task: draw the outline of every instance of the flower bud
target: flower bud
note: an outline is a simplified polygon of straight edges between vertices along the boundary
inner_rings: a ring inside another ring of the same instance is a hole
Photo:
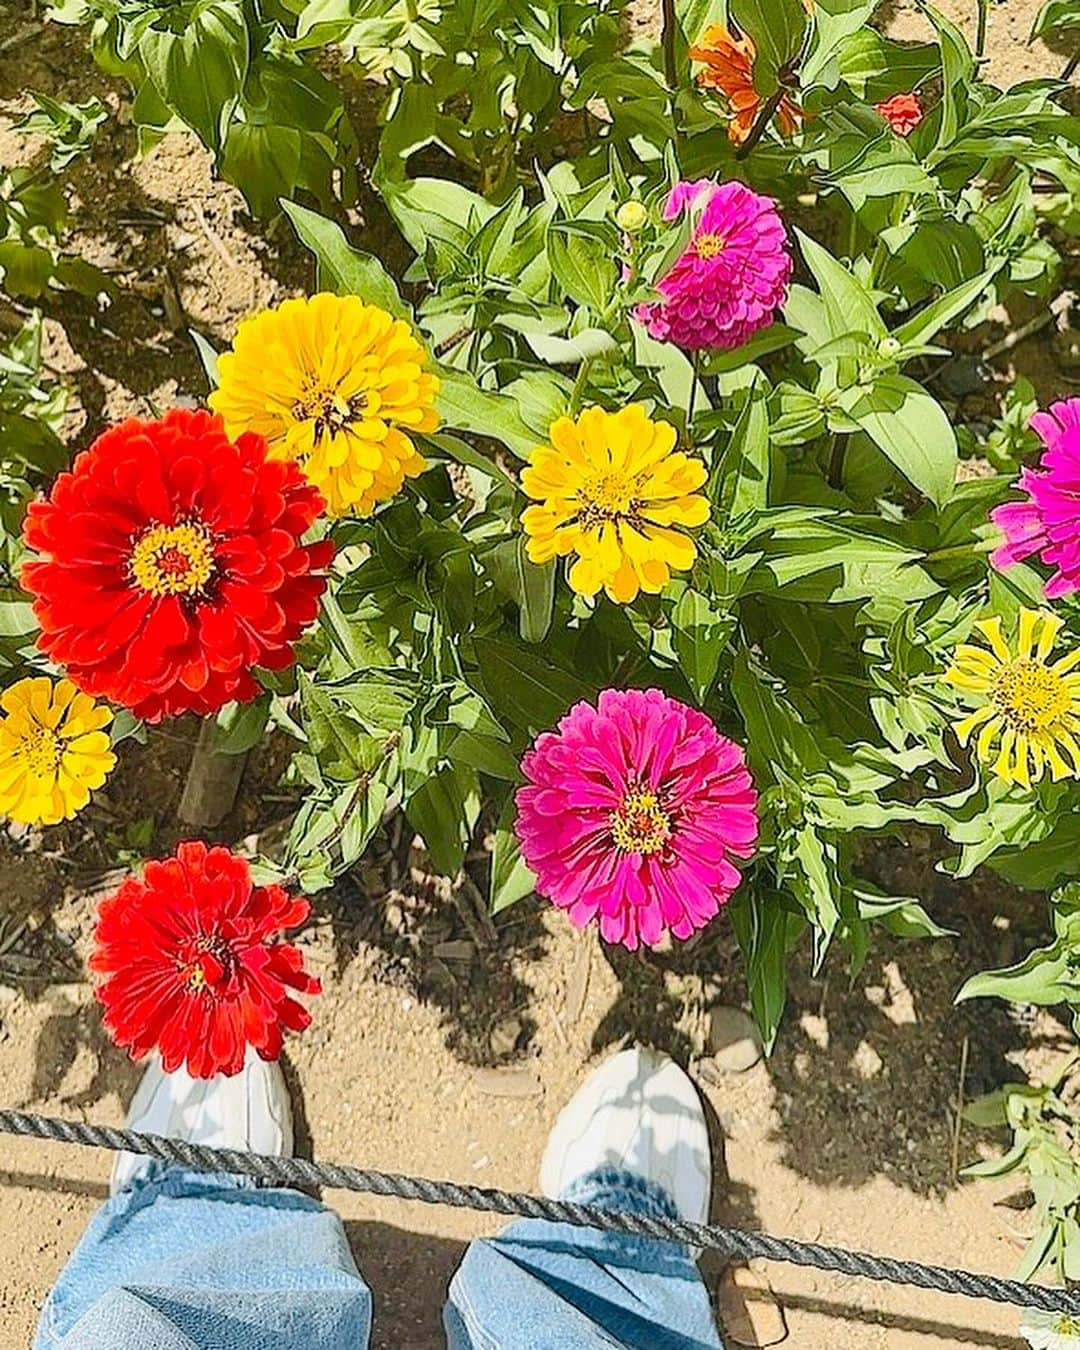
[[[899,355],[902,350],[902,344],[896,337],[888,336],[878,342],[878,352],[883,358],[892,359]]]
[[[648,218],[648,212],[645,206],[639,201],[631,199],[622,203],[616,212],[615,219],[618,226],[627,233],[636,233],[643,227]]]

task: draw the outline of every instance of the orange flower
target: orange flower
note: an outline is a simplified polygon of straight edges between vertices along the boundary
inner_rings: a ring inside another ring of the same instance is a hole
[[[728,135],[733,144],[741,144],[747,139],[764,101],[753,83],[753,67],[757,51],[749,36],[736,36],[722,25],[713,25],[704,32],[699,43],[690,49],[690,57],[706,66],[697,76],[700,87],[719,90],[728,101],[732,117],[728,127]],[[785,93],[780,98],[776,111],[777,122],[783,135],[791,136],[806,116],[797,103]]]

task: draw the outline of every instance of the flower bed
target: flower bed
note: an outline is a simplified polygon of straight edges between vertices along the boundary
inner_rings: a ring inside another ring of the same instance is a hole
[[[962,993],[1074,1004],[1071,878],[1080,727],[1074,668],[1078,399],[1040,410],[1027,433],[964,429],[936,392],[953,348],[1001,304],[1054,297],[1070,237],[1080,152],[1061,83],[995,89],[959,31],[936,15],[933,41],[902,47],[866,25],[874,6],[741,0],[722,29],[670,14],[660,46],[615,41],[616,7],[551,6],[554,67],[539,34],[492,37],[515,80],[496,117],[402,26],[378,54],[392,92],[370,183],[414,256],[398,276],[324,213],[353,200],[342,114],[300,128],[297,169],[275,182],[252,146],[282,147],[289,121],[255,122],[253,70],[278,71],[281,47],[256,47],[244,9],[221,0],[185,33],[122,5],[96,17],[95,44],[136,87],[141,118],[156,97],[199,134],[259,211],[305,187],[322,205],[282,204],[319,266],[315,291],[245,318],[220,354],[203,342],[209,412],[178,410],[109,428],[64,471],[29,458],[23,496],[41,493],[11,529],[11,596],[34,616],[16,635],[0,745],[11,818],[49,825],[82,808],[139,726],[190,711],[215,720],[223,747],[243,751],[275,725],[300,741],[292,774],[306,789],[283,859],[259,859],[255,880],[316,894],[359,859],[389,810],[401,810],[446,876],[472,866],[497,913],[534,891],[628,949],[690,939],[706,922],[731,923],[744,951],[750,1002],[768,1046],[782,1032],[787,954],[801,943],[858,975],[877,926],[909,938],[941,934],[922,900],[877,889],[859,864],[876,839],[919,825],[943,832],[959,877],[986,863],[1052,897],[1056,940],[1010,969],[972,975]],[[374,34],[352,20],[320,29],[289,28],[298,70],[324,40],[369,65]],[[236,955],[198,962],[184,949],[181,991],[202,1006],[219,986],[242,986]],[[182,79],[195,52],[228,88],[193,106]],[[957,480],[960,454],[993,447],[1000,473]],[[1065,1272],[1075,1196],[1044,1256]],[[466,58],[482,44],[444,15],[442,34]],[[558,114],[582,134],[576,151],[549,134]],[[1069,31],[1068,13],[1050,5],[1042,24]],[[233,1041],[201,1068],[235,1065]],[[125,1044],[156,1044],[131,1027]]]

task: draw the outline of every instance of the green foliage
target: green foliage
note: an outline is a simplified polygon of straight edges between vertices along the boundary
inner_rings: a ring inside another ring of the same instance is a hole
[[[1026,1280],[1039,1275],[1054,1275],[1059,1283],[1074,1282],[1080,1274],[1080,1123],[1077,1090],[1080,1085],[1076,1055],[1065,1060],[1045,1085],[1010,1084],[966,1107],[965,1119],[984,1127],[1007,1127],[1013,1143],[1002,1156],[967,1167],[963,1175],[977,1177],[1023,1176],[1034,1197],[1034,1231],[1014,1277]]]
[[[92,98],[80,105],[55,99],[43,93],[34,92],[32,96],[38,108],[16,125],[16,130],[45,135],[51,143],[50,167],[54,173],[63,170],[76,159],[88,153],[99,129],[108,116],[108,111],[98,98]]]
[[[61,245],[68,225],[68,207],[62,184],[42,170],[20,167],[7,170],[0,166],[0,289],[15,297],[38,299],[52,286],[66,287],[89,294],[112,291],[112,283],[100,270],[76,256],[65,253]]]
[[[41,367],[41,316],[34,314],[7,345],[0,349],[0,682],[9,683],[9,672],[23,663],[30,649],[37,626],[31,608],[16,582],[21,558],[20,530],[27,503],[52,474],[65,465],[67,456],[59,435],[66,399],[63,387],[44,384]]]
[[[621,34],[622,0],[460,0],[65,0],[53,17],[88,24],[98,62],[130,82],[143,147],[172,125],[190,126],[259,214],[283,209],[316,263],[318,288],[359,296],[414,324],[434,355],[442,426],[421,439],[429,470],[369,518],[332,524],[338,559],[330,597],[297,673],[266,675],[268,698],[218,729],[222,746],[237,753],[274,723],[302,740],[294,771],[308,788],[290,839],[290,863],[312,891],[359,855],[387,810],[402,808],[440,871],[456,874],[479,837],[492,837],[491,904],[499,910],[527,895],[533,882],[513,840],[513,797],[522,750],[576,701],[609,686],[656,686],[700,708],[747,749],[762,801],[763,839],[730,914],[747,962],[750,1001],[770,1045],[783,1017],[787,955],[809,932],[818,965],[840,953],[857,975],[877,927],[906,938],[946,936],[914,897],[877,893],[858,874],[863,847],[914,822],[941,829],[957,851],[947,864],[960,876],[987,862],[1019,882],[1046,889],[1077,877],[1077,789],[1048,783],[1027,794],[976,774],[948,727],[958,708],[941,675],[987,604],[1007,618],[1045,600],[1034,568],[988,573],[989,517],[1031,449],[1032,390],[1018,382],[992,428],[964,428],[939,376],[956,330],[976,328],[1005,299],[1053,295],[1080,185],[1080,133],[1058,80],[995,88],[959,30],[928,5],[933,41],[898,45],[873,27],[874,0],[732,0],[720,10],[756,42],[760,122],[739,148],[725,134],[726,102],[695,82],[689,50],[719,11],[689,0],[661,45]],[[522,464],[561,415],[637,402],[675,427],[681,447],[705,461],[711,510],[692,570],[624,607],[572,593],[563,563],[530,564],[520,534]],[[777,199],[791,227],[796,273],[781,320],[739,349],[693,357],[652,339],[633,315],[686,244],[688,223],[664,220],[663,204],[676,181],[738,178]],[[1071,1004],[1077,931],[1065,890],[1054,899],[1055,941],[1014,970],[974,976],[963,993]],[[351,204],[361,170],[399,232],[409,263],[400,276],[297,194]],[[12,239],[32,254],[1,262],[24,287],[50,280],[33,230],[60,227],[30,183]],[[351,77],[369,80],[380,106],[378,139],[358,150],[342,92]],[[926,114],[908,137],[895,134],[874,105],[917,89]],[[51,112],[57,145],[81,146],[95,112],[67,107]],[[810,115],[794,140],[770,120],[783,91]],[[1036,32],[1072,31],[1076,4],[1049,0]],[[959,453],[988,458],[997,475],[958,482]],[[1061,610],[1080,641],[1080,609]]]

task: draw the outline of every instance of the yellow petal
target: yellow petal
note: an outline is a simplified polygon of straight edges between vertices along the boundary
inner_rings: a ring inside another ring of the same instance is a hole
[[[976,621],[975,627],[985,635],[993,651],[1003,663],[1012,660],[1012,655],[1002,633],[1001,617],[995,615],[985,619]]]

